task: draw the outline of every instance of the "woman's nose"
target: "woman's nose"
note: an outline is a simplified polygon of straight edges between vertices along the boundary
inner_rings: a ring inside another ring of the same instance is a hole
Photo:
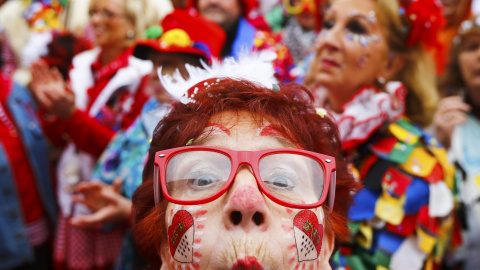
[[[325,29],[321,31],[317,38],[316,43],[317,49],[324,48],[334,49],[335,50],[340,48],[341,43],[341,39],[342,31],[338,28],[334,27],[330,29]]]
[[[269,221],[268,220],[267,209],[264,198],[256,183],[253,175],[249,170],[244,170],[238,172],[233,186],[226,205],[225,205],[223,217],[227,229],[242,229],[246,231],[253,231],[258,230],[263,231],[267,229]],[[242,181],[246,178],[253,178],[253,183],[250,181]]]

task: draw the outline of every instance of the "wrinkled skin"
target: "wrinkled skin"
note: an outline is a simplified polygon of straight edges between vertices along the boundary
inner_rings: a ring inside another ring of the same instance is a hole
[[[333,249],[334,237],[325,233],[323,238],[322,247],[319,256],[314,260],[299,263],[298,259],[293,224],[293,220],[300,210],[287,208],[276,203],[267,198],[259,189],[249,166],[242,164],[237,172],[234,182],[228,191],[216,200],[203,205],[185,206],[169,203],[166,210],[166,227],[169,228],[176,213],[182,209],[187,211],[193,216],[195,229],[194,243],[193,248],[194,254],[193,263],[180,263],[173,258],[170,252],[169,243],[163,243],[161,253],[163,264],[161,269],[175,269],[184,265],[193,269],[293,269],[305,265],[306,269],[331,269],[328,262]],[[204,145],[213,146],[236,150],[247,150],[251,151],[267,149],[284,148],[295,148],[294,144],[282,137],[276,135],[258,136],[259,127],[249,114],[242,112],[238,116],[230,112],[224,112],[213,117],[210,122],[229,128],[230,135],[220,131],[215,131],[207,136],[202,136],[193,143],[197,145]],[[315,209],[310,209],[317,217],[320,224],[325,224],[325,217],[322,207]],[[212,128],[206,128],[204,134],[208,134]]]
[[[374,0],[337,0],[332,3],[330,10],[326,11],[323,17],[322,30],[317,39],[315,62],[312,66],[313,81],[314,87],[324,87],[328,92],[328,100],[332,110],[342,112],[342,105],[352,98],[356,91],[362,87],[376,83],[380,77],[388,81],[399,69],[401,63],[395,59],[400,56],[392,54],[387,44],[386,28],[378,17],[379,11]]]

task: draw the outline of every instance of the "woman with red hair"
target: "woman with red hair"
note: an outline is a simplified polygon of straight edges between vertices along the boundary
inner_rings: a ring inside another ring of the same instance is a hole
[[[341,147],[336,126],[323,110],[312,107],[312,97],[306,88],[295,83],[279,87],[273,84],[273,90],[260,83],[243,79],[216,76],[193,85],[155,129],[142,184],[133,196],[133,207],[136,239],[143,254],[155,268],[170,269],[271,269],[310,267],[317,269],[330,269],[329,260],[334,248],[335,238],[344,238],[348,231],[346,224],[346,212],[351,201],[351,194],[356,186],[341,155]]]

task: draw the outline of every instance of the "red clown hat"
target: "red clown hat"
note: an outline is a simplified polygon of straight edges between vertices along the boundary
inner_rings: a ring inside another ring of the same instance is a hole
[[[226,37],[225,32],[219,26],[203,17],[199,14],[193,13],[186,10],[181,10],[177,9],[165,17],[161,23],[161,26],[150,27],[146,32],[146,38],[137,42],[135,46],[133,55],[138,58],[143,59],[147,59],[149,50],[152,49],[162,52],[171,52],[195,54],[201,56],[210,63],[213,58],[220,58],[220,54]]]

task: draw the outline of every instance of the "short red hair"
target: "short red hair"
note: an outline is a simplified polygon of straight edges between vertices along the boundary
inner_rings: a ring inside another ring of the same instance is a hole
[[[359,187],[347,169],[347,165],[342,155],[341,145],[336,124],[328,117],[322,117],[317,114],[312,102],[314,98],[304,86],[293,83],[285,85],[277,92],[245,80],[224,79],[216,84],[212,84],[207,90],[199,91],[195,98],[201,102],[184,104],[179,102],[175,104],[171,112],[161,120],[155,130],[143,176],[144,184],[138,188],[133,197],[133,209],[135,224],[134,232],[139,249],[155,266],[161,263],[158,254],[162,242],[166,241],[165,210],[168,203],[162,196],[160,205],[155,206],[153,192],[153,178],[154,158],[157,151],[183,146],[192,138],[198,138],[207,126],[212,116],[225,111],[231,111],[235,112],[244,111],[251,113],[259,122],[265,119],[271,123],[275,129],[292,142],[304,149],[336,157],[337,171],[336,197],[333,212],[325,211],[326,229],[327,233],[334,233],[337,239],[342,239],[348,234],[347,221],[347,212],[352,200],[353,191]]]

